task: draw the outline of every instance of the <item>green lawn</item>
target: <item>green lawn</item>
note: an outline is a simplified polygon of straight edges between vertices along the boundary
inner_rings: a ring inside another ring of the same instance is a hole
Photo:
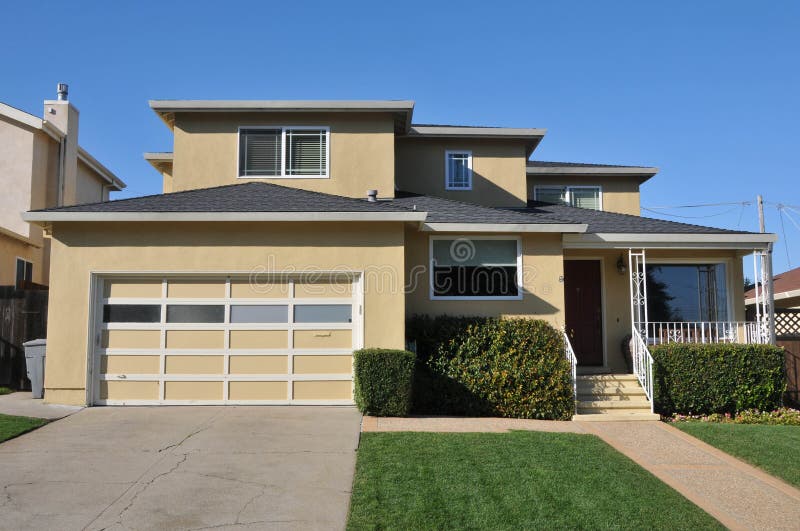
[[[636,529],[693,529],[722,528],[714,519],[653,476],[594,436],[563,433],[513,432],[505,434],[364,433],[359,449],[348,525],[349,529]]]
[[[7,440],[37,428],[47,423],[47,420],[43,419],[4,415],[0,414],[0,442]]]
[[[730,423],[690,422],[675,422],[673,426],[723,451],[750,463],[800,488],[800,426],[734,424]]]

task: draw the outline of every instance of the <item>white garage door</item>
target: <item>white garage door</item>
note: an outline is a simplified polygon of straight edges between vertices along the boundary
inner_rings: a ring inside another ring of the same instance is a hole
[[[352,351],[363,344],[360,282],[351,276],[314,276],[314,278],[278,278],[256,284],[247,278],[228,277],[200,278],[175,276],[143,278],[103,278],[95,313],[98,329],[94,359],[94,403],[112,405],[157,404],[352,404]]]

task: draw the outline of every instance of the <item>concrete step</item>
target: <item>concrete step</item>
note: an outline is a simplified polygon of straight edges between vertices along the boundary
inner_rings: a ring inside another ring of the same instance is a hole
[[[637,393],[643,389],[638,382],[602,382],[598,383],[586,382],[577,382],[577,389],[578,393],[615,393],[619,392],[624,393]]]
[[[577,375],[577,381],[580,382],[638,382],[637,376],[633,374],[599,374],[597,375]]]
[[[627,402],[634,401],[646,401],[646,395],[642,389],[629,392],[614,392],[610,391],[603,393],[592,392],[586,393],[578,392],[577,399],[580,401],[623,401]]]
[[[572,416],[572,421],[598,422],[631,421],[659,421],[660,417],[658,414],[650,413],[648,409],[648,412],[622,413],[608,413],[604,414],[600,413],[579,413]]]
[[[593,400],[591,401],[578,401],[577,406],[578,413],[592,412],[601,413],[632,412],[650,412],[650,403],[646,400],[633,400],[625,401],[603,400]]]

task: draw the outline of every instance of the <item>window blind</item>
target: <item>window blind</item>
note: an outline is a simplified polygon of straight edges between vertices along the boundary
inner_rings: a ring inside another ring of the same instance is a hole
[[[240,140],[240,175],[244,176],[253,175],[281,175],[281,139],[282,133],[280,129],[273,129],[267,130],[260,129],[256,130],[242,130]]]
[[[600,192],[598,188],[570,188],[571,204],[576,207],[596,210],[600,210]]]
[[[327,174],[326,160],[327,146],[326,147],[327,137],[325,130],[300,130],[286,129],[286,175],[323,175]]]

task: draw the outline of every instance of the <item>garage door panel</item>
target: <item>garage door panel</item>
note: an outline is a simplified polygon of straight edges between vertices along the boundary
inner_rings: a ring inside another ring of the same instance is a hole
[[[113,280],[107,280],[104,284],[104,291],[103,293],[105,298],[161,298],[162,294],[162,279],[115,279]]]
[[[223,399],[223,382],[219,381],[164,381],[164,387],[165,400],[184,400],[207,401],[218,401]]]
[[[230,349],[284,349],[288,348],[288,332],[285,330],[230,330]]]
[[[289,297],[289,284],[285,281],[272,282],[262,281],[256,278],[252,282],[248,279],[231,279],[231,298],[236,299],[248,299],[252,298],[257,299],[277,298],[284,299]]]
[[[168,280],[167,285],[167,294],[168,298],[201,298],[205,299],[212,298],[223,298],[225,295],[225,283],[224,279],[210,280],[182,280]]]
[[[302,281],[286,278],[251,283],[247,278],[228,278],[221,276],[115,279],[105,281],[96,312],[100,335],[95,364],[97,377],[95,399],[104,404],[130,404],[307,403],[330,404],[352,403],[352,351],[357,345],[355,330],[360,330],[361,312],[355,302],[355,291],[351,280],[339,276],[331,280]]]
[[[99,397],[104,400],[110,399],[117,400],[144,400],[153,401],[158,399],[159,389],[159,382],[155,381],[101,381],[99,388]]]
[[[322,401],[333,400],[351,400],[352,384],[348,379],[342,381],[293,381],[293,398],[296,400],[318,400]]]
[[[275,381],[260,382],[252,381],[231,381],[229,384],[229,400],[258,401],[283,401],[287,400],[288,394],[288,386],[287,382]]]
[[[288,370],[288,357],[284,355],[276,356],[267,356],[255,355],[243,356],[231,355],[229,362],[229,374],[287,374]]]
[[[158,374],[160,371],[160,355],[107,355],[101,357],[100,369],[102,373],[117,374]]]
[[[121,330],[116,329],[104,331],[101,338],[101,345],[103,348],[116,349],[158,349],[160,346],[160,331],[156,330]]]
[[[300,349],[318,349],[341,348],[349,348],[352,344],[352,334],[351,330],[344,330],[338,329],[332,330],[317,329],[313,330],[294,330],[294,347]]]
[[[352,371],[352,355],[295,355],[293,358],[295,374],[350,374]]]
[[[166,330],[166,348],[171,349],[220,349],[224,347],[224,338],[225,332],[222,330]]]
[[[217,356],[213,355],[167,355],[165,359],[165,372],[168,374],[221,374],[224,370],[224,357],[221,355]]]

